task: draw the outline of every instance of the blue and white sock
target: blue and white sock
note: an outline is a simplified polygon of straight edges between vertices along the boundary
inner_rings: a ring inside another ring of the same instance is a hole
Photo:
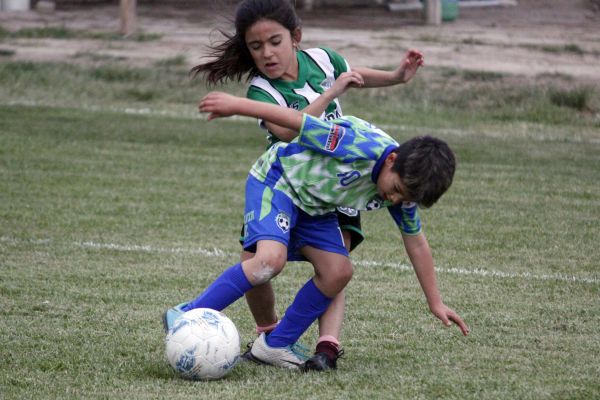
[[[309,328],[311,324],[323,314],[329,306],[333,299],[326,296],[317,288],[311,278],[300,290],[297,294],[293,302],[286,311],[284,316],[281,320],[276,328],[267,336],[266,341],[269,346],[274,347],[284,347],[295,343],[305,331]]]
[[[225,271],[207,288],[194,300],[182,307],[183,312],[198,308],[209,308],[220,311],[224,309],[244,295],[244,293],[253,287],[245,276],[240,262]]]

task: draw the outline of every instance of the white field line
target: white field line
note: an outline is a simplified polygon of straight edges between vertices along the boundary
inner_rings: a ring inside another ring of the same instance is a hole
[[[496,278],[515,279],[531,280],[572,282],[581,283],[600,283],[600,279],[593,277],[585,277],[560,274],[535,274],[528,272],[514,273],[491,270],[487,270],[482,268],[473,268],[473,269],[453,267],[449,268],[445,267],[434,267],[438,273],[444,273],[460,275],[467,275]],[[404,271],[412,271],[414,267],[396,263],[389,263],[373,261],[357,260],[352,259],[353,264],[366,267],[387,267]]]
[[[135,115],[162,116],[176,118],[195,119],[206,120],[207,116],[198,112],[195,107],[191,106],[185,109],[170,109],[143,107],[142,108],[130,107],[109,106],[82,104],[71,104],[57,105],[47,101],[27,100],[9,100],[7,101],[0,101],[0,105],[13,106],[38,107],[77,109],[90,112],[108,112],[120,114]],[[239,116],[230,116],[224,120],[250,122],[255,122],[255,118]]]
[[[87,242],[74,242],[75,245],[86,248],[106,250],[111,250],[127,252],[158,253],[180,254],[193,255],[199,255],[209,257],[230,257],[238,255],[238,254],[227,252],[217,248],[212,248],[208,249],[202,248],[191,249],[175,248],[169,248],[155,247],[147,245],[122,245],[110,243],[98,243],[89,241]]]
[[[596,284],[600,283],[600,279],[595,277],[560,274],[536,274],[528,272],[513,273],[480,268],[446,267],[436,267],[436,272],[445,274],[506,279],[515,279],[537,281],[554,281],[572,283],[579,283]],[[155,253],[197,255],[214,258],[233,258],[238,257],[239,253],[225,251],[216,247],[210,248],[196,248],[190,249],[176,247],[172,248],[158,247],[147,245],[129,245],[110,243],[101,243],[90,241],[83,242],[72,242],[71,244],[78,247],[101,250],[108,250],[128,252]],[[361,267],[390,268],[401,271],[413,271],[412,266],[398,263],[352,259],[353,264]],[[19,239],[1,235],[0,242],[18,244],[29,243],[35,245],[46,245],[52,243],[52,239]]]
[[[162,117],[193,119],[206,120],[206,115],[198,113],[192,106],[186,111],[180,109],[174,110],[169,110],[158,108],[144,108],[109,106],[89,105],[84,104],[72,105],[58,105],[48,102],[32,100],[10,100],[8,101],[0,101],[0,105],[15,106],[43,107],[56,108],[69,108],[78,109],[90,112],[109,112],[133,115],[164,116]],[[438,134],[452,135],[461,137],[464,136],[481,136],[499,139],[505,139],[513,137],[514,135],[498,132],[487,132],[446,128],[428,128],[428,132],[420,132],[416,127],[412,127],[395,124],[383,124],[378,126],[389,132],[411,132],[417,134],[432,133],[429,131],[434,131]],[[566,136],[538,133],[527,133],[525,136],[517,135],[522,138],[545,142],[558,142],[579,143],[600,144],[600,139],[592,137],[576,136]],[[245,123],[257,121],[253,118],[240,116],[232,116],[221,120],[228,122],[241,122]]]

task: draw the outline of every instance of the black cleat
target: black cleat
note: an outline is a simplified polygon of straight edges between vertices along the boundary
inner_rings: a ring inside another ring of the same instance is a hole
[[[333,370],[337,369],[337,359],[342,356],[343,350],[338,353],[337,357],[332,359],[328,357],[325,353],[319,352],[314,355],[302,365],[301,369],[303,372],[314,371],[326,371]]]

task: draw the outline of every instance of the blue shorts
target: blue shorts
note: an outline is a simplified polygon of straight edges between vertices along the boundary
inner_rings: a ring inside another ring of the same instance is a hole
[[[249,175],[246,184],[246,200],[244,217],[243,244],[244,250],[255,253],[257,242],[261,240],[274,240],[288,246],[288,261],[302,261],[306,260],[300,252],[301,247],[310,246],[324,251],[336,253],[348,256],[348,252],[345,248],[336,213],[334,212],[318,216],[311,216],[297,207],[290,198],[281,191],[277,190]]]

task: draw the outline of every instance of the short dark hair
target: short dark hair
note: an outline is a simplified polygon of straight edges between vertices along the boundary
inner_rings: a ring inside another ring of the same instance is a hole
[[[406,188],[409,199],[426,208],[431,207],[447,190],[451,186],[456,166],[455,155],[445,141],[427,135],[413,138],[402,144],[394,151],[397,155],[392,170],[399,174]]]

